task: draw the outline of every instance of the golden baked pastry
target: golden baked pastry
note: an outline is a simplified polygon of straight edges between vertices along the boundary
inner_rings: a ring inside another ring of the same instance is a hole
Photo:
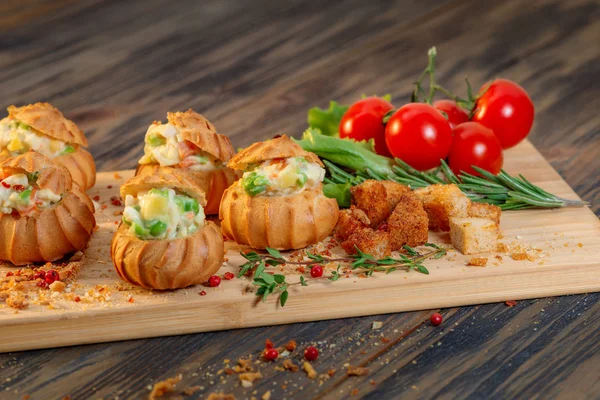
[[[54,162],[67,168],[75,181],[84,191],[90,188],[95,184],[96,176],[96,170],[93,158],[85,148],[89,144],[84,134],[75,123],[65,118],[60,111],[48,103],[36,103],[21,107],[11,106],[7,108],[9,116],[0,121],[0,161],[26,153],[30,150],[34,150],[50,158]]]
[[[32,151],[23,155],[8,159],[0,164],[0,260],[9,261],[16,265],[21,265],[37,262],[46,262],[58,260],[68,254],[86,248],[96,224],[94,216],[94,207],[90,198],[72,179],[66,168],[56,164],[42,154]]]
[[[314,153],[307,152],[285,135],[275,139],[254,144],[240,152],[229,161],[228,166],[235,169],[241,169],[245,171],[242,178],[225,191],[220,208],[221,229],[225,236],[239,243],[259,249],[269,247],[282,250],[302,248],[321,241],[330,235],[337,222],[339,211],[337,201],[323,195],[322,184],[325,172],[322,163]]]
[[[185,112],[176,112],[167,114],[168,123],[154,122],[148,129],[145,138],[144,156],[140,159],[137,174],[150,174],[157,169],[163,167],[172,167],[178,169],[197,184],[207,194],[206,214],[217,214],[223,192],[234,182],[239,178],[239,174],[225,165],[228,160],[234,155],[234,150],[228,138],[217,132],[213,124],[201,115],[190,109]]]
[[[121,188],[121,195],[126,203],[122,221],[112,240],[111,247],[111,256],[116,270],[121,278],[127,282],[147,288],[163,290],[181,288],[206,282],[208,278],[218,271],[224,261],[224,246],[222,236],[217,224],[205,220],[203,207],[206,203],[204,192],[192,181],[175,169],[169,168],[160,168],[150,174],[138,175],[126,182]]]

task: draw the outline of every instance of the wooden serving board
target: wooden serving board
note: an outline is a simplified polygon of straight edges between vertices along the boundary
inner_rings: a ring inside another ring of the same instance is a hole
[[[400,271],[388,275],[376,274],[369,279],[350,275],[332,283],[324,279],[307,287],[293,285],[285,308],[280,308],[274,295],[264,303],[255,301],[258,297],[245,291],[251,281],[247,278],[224,280],[218,289],[198,286],[176,291],[160,292],[138,289],[121,281],[113,268],[109,253],[109,244],[117,225],[122,207],[111,204],[111,197],[118,196],[119,184],[132,175],[132,171],[98,173],[97,186],[89,191],[91,197],[99,196],[97,218],[99,227],[86,251],[81,270],[66,292],[54,294],[46,289],[37,289],[30,293],[26,310],[16,310],[5,305],[0,308],[0,352],[12,351],[239,328],[437,308],[589,292],[600,290],[600,220],[587,208],[503,212],[501,227],[504,238],[500,240],[510,247],[509,253],[485,255],[489,260],[486,267],[466,266],[468,258],[452,250],[443,259],[426,261],[430,275]],[[573,199],[578,197],[528,141],[506,153],[505,167],[510,174],[521,173],[544,189],[563,197]],[[243,259],[238,252],[245,249],[233,242],[226,242],[227,259],[218,275],[228,272],[236,273]],[[449,245],[448,233],[430,233],[430,241]],[[532,260],[513,260],[509,254],[527,252]],[[298,282],[299,276],[288,267],[288,282]],[[16,267],[2,266],[0,270],[0,278],[8,271],[16,271]]]

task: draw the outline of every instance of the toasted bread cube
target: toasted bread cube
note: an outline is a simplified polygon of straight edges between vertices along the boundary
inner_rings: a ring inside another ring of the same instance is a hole
[[[351,234],[346,241],[342,242],[341,247],[349,254],[357,254],[356,247],[357,247],[363,252],[371,255],[376,259],[380,259],[390,255],[391,253],[390,238],[388,232],[382,231],[376,231],[369,228],[362,228]]]
[[[501,209],[500,207],[490,204],[478,202],[471,202],[468,211],[468,216],[478,218],[485,218],[493,220],[498,226],[500,225]]]
[[[351,205],[351,209],[340,210],[338,221],[334,230],[334,236],[341,241],[345,240],[354,232],[362,228],[369,227],[370,225],[370,221],[365,212]]]
[[[412,191],[409,187],[393,181],[381,181],[386,190],[386,196],[390,212],[391,214],[400,200],[401,196]]]
[[[435,184],[424,188],[418,189],[413,192],[422,203],[424,208],[428,215],[429,221],[429,227],[432,229],[439,229],[443,231],[450,231],[450,225],[449,219],[452,217],[468,217],[468,211],[471,201],[455,184]]]
[[[450,217],[450,235],[453,246],[463,254],[473,254],[492,251],[496,249],[499,232],[498,225],[492,220],[485,218],[472,218]]]
[[[399,250],[405,245],[414,246],[425,244],[428,239],[428,217],[421,202],[410,192],[401,196],[398,203],[393,212],[387,221],[387,229],[390,235],[392,251]]]
[[[391,212],[388,205],[385,186],[379,181],[373,180],[368,180],[358,185],[351,188],[352,198],[352,203],[358,208],[364,211],[370,220],[370,226],[374,228],[387,219]]]

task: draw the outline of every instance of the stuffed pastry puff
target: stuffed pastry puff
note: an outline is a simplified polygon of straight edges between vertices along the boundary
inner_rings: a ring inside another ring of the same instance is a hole
[[[9,116],[0,121],[0,161],[26,153],[30,150],[34,150],[52,159],[52,161],[67,168],[75,182],[85,191],[95,185],[96,175],[96,169],[93,157],[85,148],[88,144],[87,139],[75,123],[65,118],[59,110],[47,103],[36,103],[20,107],[11,106],[7,108]]]
[[[167,114],[168,123],[154,122],[148,129],[145,138],[144,156],[140,159],[137,174],[149,173],[161,167],[173,167],[178,169],[199,186],[206,193],[207,203],[204,210],[207,215],[217,214],[223,193],[231,184],[239,178],[239,174],[235,171],[226,167],[226,163],[234,154],[234,150],[227,137],[216,132],[215,126],[202,116],[191,109],[185,112],[176,112]]]
[[[336,200],[328,198],[323,194],[322,187],[325,171],[319,158],[313,153],[306,151],[285,135],[278,138],[253,144],[236,155],[229,161],[228,167],[244,171],[242,178],[225,191],[220,208],[221,229],[224,235],[238,243],[261,249],[268,247],[282,250],[302,248],[325,239],[331,233],[337,222],[339,210]]]
[[[122,279],[128,282],[145,288],[162,290],[181,288],[206,282],[210,276],[217,272],[224,260],[224,247],[222,235],[217,225],[205,219],[204,206],[206,202],[204,192],[190,180],[173,168],[160,168],[150,174],[136,176],[122,185],[120,192],[125,204],[122,221],[113,238],[111,245],[111,255],[115,268]]]
[[[66,168],[53,162],[42,154],[32,151],[23,155],[8,159],[0,164],[0,260],[9,261],[16,265],[22,265],[37,262],[48,262],[57,260],[69,253],[85,249],[96,225],[92,200],[88,196],[73,180]]]

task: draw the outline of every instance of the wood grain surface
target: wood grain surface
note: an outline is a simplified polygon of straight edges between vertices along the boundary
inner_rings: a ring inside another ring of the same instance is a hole
[[[412,83],[425,64],[427,47],[438,45],[439,57],[438,76],[453,90],[462,90],[465,75],[478,84],[497,75],[518,81],[528,90],[536,106],[536,120],[530,139],[582,198],[590,201],[597,216],[600,211],[600,117],[598,113],[600,62],[600,4],[594,1],[481,1],[469,0],[324,1],[248,2],[228,0],[206,2],[153,0],[141,2],[104,1],[68,2],[7,0],[0,5],[0,106],[44,100],[54,103],[86,131],[100,170],[131,168],[141,153],[139,141],[150,121],[164,118],[167,111],[192,107],[206,116],[239,147],[283,131],[298,136],[305,127],[306,110],[313,105],[326,106],[330,98],[350,102],[364,93],[391,93],[397,104],[408,98]],[[145,398],[152,383],[182,373],[184,379],[178,387],[204,386],[190,398],[204,398],[211,390],[237,394],[237,398],[260,397],[270,389],[273,398],[599,398],[600,294],[519,301],[514,308],[503,303],[441,310],[445,320],[437,330],[427,322],[433,310],[348,319],[6,354],[0,356],[0,398],[13,399],[29,393],[32,399]],[[320,373],[335,368],[336,373],[322,384],[307,379],[303,373],[289,373],[261,367],[264,377],[250,389],[242,388],[236,376],[217,375],[225,360],[259,353],[268,337],[280,345],[293,338],[302,344],[317,343],[322,353],[315,366]],[[346,377],[344,364],[368,366],[367,376]],[[382,330],[371,330],[373,321],[382,321]]]
[[[342,272],[342,276],[335,284],[326,279],[336,267],[336,263],[324,264],[324,279],[312,280],[307,272],[308,287],[299,286],[300,275],[293,265],[268,269],[286,275],[290,295],[284,309],[280,305],[276,294],[263,302],[247,289],[252,279],[223,280],[217,289],[199,285],[176,291],[149,291],[126,284],[120,279],[111,262],[110,247],[124,207],[111,201],[119,197],[119,186],[134,175],[134,170],[98,173],[96,185],[87,192],[99,202],[95,216],[98,226],[80,261],[80,271],[65,293],[54,293],[35,287],[29,294],[28,307],[15,314],[15,309],[2,305],[0,311],[0,352],[45,348],[252,327],[409,311],[503,301],[508,298],[515,300],[600,291],[600,220],[586,207],[555,210],[531,210],[503,213],[500,227],[502,240],[509,250],[479,255],[486,258],[486,267],[468,266],[473,256],[462,255],[451,247],[448,232],[430,232],[428,241],[448,248],[448,255],[437,260],[427,260],[428,275],[400,270],[391,274],[376,274],[370,278]],[[527,140],[505,153],[504,169],[511,175],[527,169],[529,181],[563,198],[575,199],[576,195]],[[225,243],[226,261],[217,274],[221,277],[227,272],[237,275],[240,266],[247,261],[239,253],[252,250],[227,239]],[[15,270],[14,266],[2,265],[0,269],[0,278]],[[332,257],[343,257],[345,253],[337,246],[331,249]],[[514,259],[514,254],[525,254],[529,259]]]

